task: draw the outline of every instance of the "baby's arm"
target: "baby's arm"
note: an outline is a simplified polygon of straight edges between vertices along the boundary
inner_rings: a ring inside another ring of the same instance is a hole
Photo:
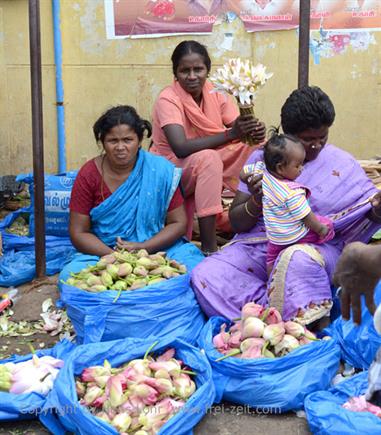
[[[306,217],[302,219],[302,220],[306,227],[318,234],[321,239],[327,235],[329,231],[329,227],[318,220],[313,212],[311,211]]]

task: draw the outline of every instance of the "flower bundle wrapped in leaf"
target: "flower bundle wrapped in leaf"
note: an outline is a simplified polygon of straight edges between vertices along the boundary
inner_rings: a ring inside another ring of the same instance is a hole
[[[254,115],[254,103],[256,96],[258,90],[266,84],[267,80],[274,74],[270,73],[266,73],[266,67],[261,64],[254,66],[250,60],[243,61],[239,58],[232,58],[223,67],[218,69],[210,78],[217,91],[225,92],[234,96],[237,100],[241,115]],[[245,141],[249,145],[255,145],[253,138],[248,136]]]

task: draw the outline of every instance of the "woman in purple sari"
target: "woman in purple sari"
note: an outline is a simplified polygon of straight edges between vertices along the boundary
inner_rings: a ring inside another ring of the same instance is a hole
[[[284,133],[298,136],[307,151],[304,169],[297,181],[311,190],[310,205],[314,213],[330,217],[334,222],[335,238],[324,245],[296,244],[286,249],[279,254],[269,278],[266,272],[266,252],[267,240],[262,214],[261,195],[261,180],[257,177],[249,177],[241,182],[230,210],[231,223],[237,234],[222,250],[204,260],[193,270],[192,277],[193,287],[202,308],[208,316],[221,315],[230,319],[239,317],[242,306],[250,301],[277,307],[282,313],[285,321],[293,318],[303,324],[309,324],[329,314],[332,305],[331,284],[335,264],[345,245],[353,241],[367,242],[371,236],[381,225],[381,196],[358,163],[351,155],[327,142],[329,129],[335,118],[334,106],[328,96],[319,87],[305,87],[293,92],[282,107],[281,122]],[[263,159],[263,151],[259,149],[253,152],[247,163],[251,164]]]

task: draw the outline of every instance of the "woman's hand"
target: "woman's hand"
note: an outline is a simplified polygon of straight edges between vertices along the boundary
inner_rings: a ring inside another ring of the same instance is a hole
[[[250,173],[246,174],[241,173],[240,176],[241,181],[245,183],[247,186],[249,191],[253,197],[254,202],[261,205],[262,201],[263,192],[262,189],[262,180],[263,176],[262,174],[256,175],[254,177],[254,175]]]
[[[381,209],[381,191],[378,191],[371,199],[370,201],[372,206],[377,209]]]
[[[238,138],[243,141],[246,136],[251,136],[258,144],[264,141],[266,135],[266,131],[265,124],[259,121],[251,115],[240,115],[235,121],[232,127],[232,135],[234,138]]]
[[[342,287],[341,296],[341,309],[343,318],[349,319],[350,315],[350,308],[352,308],[354,322],[358,324],[361,323],[361,295],[365,295],[365,301],[369,311],[373,314],[375,310],[375,305],[373,300],[374,290],[381,275],[381,273],[379,265],[381,261],[381,246],[377,245],[373,246],[364,244],[360,242],[355,242],[346,246],[338,261],[334,275],[334,285]]]
[[[145,249],[145,247],[144,243],[134,242],[125,241],[123,240],[119,237],[117,237],[116,247],[119,249],[124,249],[129,251],[133,251],[143,249]]]

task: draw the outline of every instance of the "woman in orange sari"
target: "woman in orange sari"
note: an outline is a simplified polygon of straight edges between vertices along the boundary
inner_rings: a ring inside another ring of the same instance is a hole
[[[207,80],[211,67],[211,61],[205,46],[195,41],[183,41],[175,49],[171,57],[175,82],[163,90],[154,104],[153,115],[153,143],[152,152],[165,157],[183,170],[182,183],[186,200],[192,201],[194,196],[195,212],[198,218],[202,251],[207,255],[217,250],[216,233],[216,216],[220,221],[224,221],[221,197],[223,188],[235,192],[238,185],[240,170],[253,149],[240,141],[249,134],[259,143],[265,138],[265,125],[251,116],[241,116],[233,99],[229,96],[216,92],[212,84]]]

